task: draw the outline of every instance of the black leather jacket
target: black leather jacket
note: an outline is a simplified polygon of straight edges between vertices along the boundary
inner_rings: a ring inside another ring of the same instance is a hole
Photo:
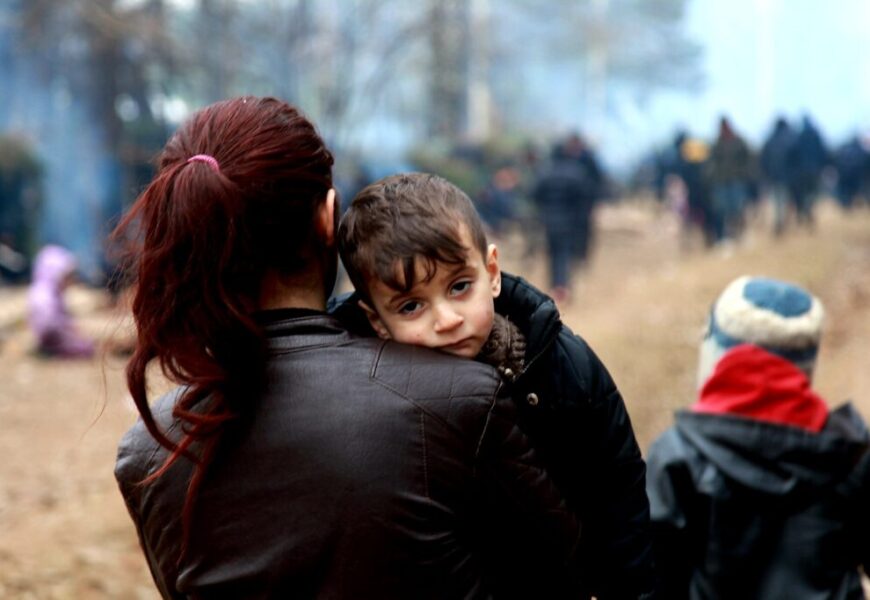
[[[160,592],[167,598],[488,598],[491,588],[480,565],[481,532],[499,527],[511,530],[510,543],[516,551],[546,556],[557,564],[572,563],[580,528],[514,423],[513,402],[498,393],[499,380],[494,368],[423,349],[351,335],[331,317],[320,315],[271,322],[266,326],[271,348],[268,370],[269,384],[246,423],[225,440],[220,457],[210,469],[197,502],[190,550],[179,568],[180,515],[190,469],[184,460],[148,486],[138,483],[162,464],[167,453],[154,442],[140,421],[122,438],[115,473]],[[175,392],[158,400],[153,409],[160,426],[173,432],[171,412]]]

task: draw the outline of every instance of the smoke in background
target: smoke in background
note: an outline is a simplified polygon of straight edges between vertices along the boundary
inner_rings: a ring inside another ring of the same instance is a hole
[[[29,51],[19,42],[12,18],[0,19],[0,134],[20,138],[31,146],[42,167],[42,206],[36,234],[37,244],[55,243],[69,248],[79,259],[82,276],[90,281],[99,282],[103,252],[102,242],[108,220],[121,211],[119,163],[108,150],[100,121],[90,118],[86,99],[71,86],[71,74],[48,69],[37,51]],[[82,49],[67,45],[58,51],[72,56]],[[17,3],[13,3],[2,16],[10,16]],[[51,40],[47,37],[43,43],[50,44]]]

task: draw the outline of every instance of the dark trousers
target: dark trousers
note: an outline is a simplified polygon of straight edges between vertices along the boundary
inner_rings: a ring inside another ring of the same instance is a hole
[[[550,272],[551,288],[570,286],[570,275],[572,258],[575,254],[575,244],[572,234],[563,230],[547,230],[547,238],[550,266]]]

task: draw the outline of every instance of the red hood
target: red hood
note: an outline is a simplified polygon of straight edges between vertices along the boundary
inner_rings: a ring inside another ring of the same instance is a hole
[[[827,420],[828,410],[825,402],[811,390],[808,377],[791,362],[753,345],[739,345],[730,350],[718,361],[714,372],[701,389],[699,400],[691,408],[695,412],[736,415],[774,423],[799,427],[815,432],[821,431]]]

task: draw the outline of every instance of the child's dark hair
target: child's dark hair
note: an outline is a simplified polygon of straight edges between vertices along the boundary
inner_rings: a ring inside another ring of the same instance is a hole
[[[136,348],[127,367],[127,385],[148,432],[170,452],[166,462],[144,481],[154,481],[183,456],[195,463],[183,510],[183,555],[189,535],[195,496],[228,424],[246,415],[264,379],[265,337],[251,315],[258,307],[262,282],[267,271],[291,275],[307,270],[319,251],[314,224],[315,213],[331,189],[333,157],[312,124],[291,105],[273,98],[244,97],[216,103],[196,113],[170,138],[160,156],[157,174],[116,229],[113,238],[128,246],[126,268],[136,288],[132,308],[137,328]],[[157,361],[166,376],[183,387],[172,414],[181,424],[174,440],[157,423],[148,403],[146,375],[150,362]]]
[[[467,260],[468,249],[460,241],[461,226],[466,227],[473,245],[485,257],[487,241],[481,220],[469,197],[459,188],[439,176],[421,173],[408,173],[386,177],[368,186],[357,194],[341,221],[338,234],[339,252],[348,275],[360,296],[370,302],[367,282],[376,278],[395,290],[408,291],[416,284],[415,264],[422,258],[427,280],[434,276],[436,263],[461,264]]]

